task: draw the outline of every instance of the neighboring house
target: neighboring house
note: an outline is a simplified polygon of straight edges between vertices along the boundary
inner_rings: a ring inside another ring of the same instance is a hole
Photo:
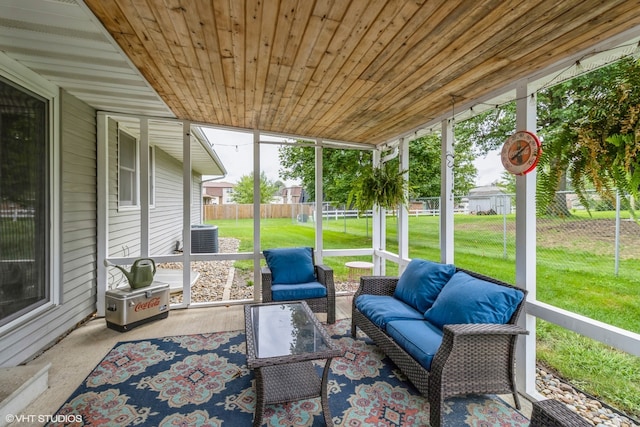
[[[233,193],[235,184],[222,181],[204,181],[202,184],[203,194],[202,192],[203,204],[212,204],[216,205],[225,204],[230,204],[234,203],[233,198]]]
[[[470,191],[467,198],[468,208],[469,212],[473,214],[500,214],[511,213],[511,197],[505,193],[502,189],[496,186],[482,186],[474,188]]]
[[[302,186],[295,185],[295,186],[286,187],[281,190],[282,203],[287,204],[293,204],[302,203],[306,202],[306,194]]]

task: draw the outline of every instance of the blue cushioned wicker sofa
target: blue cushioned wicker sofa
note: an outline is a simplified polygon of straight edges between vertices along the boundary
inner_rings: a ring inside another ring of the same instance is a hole
[[[356,338],[356,327],[369,336],[402,371],[422,394],[426,395],[430,404],[430,422],[433,427],[442,425],[442,403],[447,397],[464,394],[512,393],[517,407],[520,408],[515,382],[515,345],[518,335],[529,333],[516,325],[526,296],[526,291],[495,279],[452,266],[414,258],[407,266],[401,277],[373,276],[362,277],[359,288],[354,296],[352,311],[352,336]]]

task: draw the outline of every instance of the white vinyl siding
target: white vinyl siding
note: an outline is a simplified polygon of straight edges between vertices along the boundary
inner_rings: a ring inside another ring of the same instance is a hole
[[[108,181],[109,191],[109,221],[108,225],[109,233],[109,256],[113,257],[132,256],[139,256],[140,252],[140,213],[139,209],[125,209],[119,210],[119,202],[118,197],[119,193],[118,178],[119,171],[118,154],[118,129],[117,122],[111,119],[108,122],[109,160],[108,158],[109,170],[109,177]],[[115,279],[120,279],[117,275]],[[109,271],[113,272],[114,268]]]
[[[193,174],[192,177],[192,199],[191,224],[201,224],[202,220],[202,212],[203,206],[202,190],[201,175]]]
[[[183,208],[182,185],[183,164],[162,150],[156,147],[156,206],[150,213],[150,255],[165,255],[173,253],[177,245],[182,246]]]
[[[153,146],[153,158],[150,164],[150,174],[154,174],[150,181],[150,188],[153,188],[153,198],[150,198],[150,205],[154,203],[149,216],[149,256],[172,254],[178,246],[182,249],[183,241],[182,233],[183,203],[183,191],[182,182],[183,168],[182,163],[156,146]],[[109,155],[109,177],[109,257],[140,256],[141,244],[140,209],[118,209],[118,192],[117,181],[118,177],[117,148],[117,138],[118,128],[115,120],[109,119],[108,123]],[[199,192],[192,206],[192,223],[199,224],[201,216],[201,198]],[[110,268],[108,285],[111,286],[118,283],[120,279],[118,272]],[[200,175],[193,175],[191,184],[194,194],[200,191]],[[150,141],[151,147],[154,141]]]

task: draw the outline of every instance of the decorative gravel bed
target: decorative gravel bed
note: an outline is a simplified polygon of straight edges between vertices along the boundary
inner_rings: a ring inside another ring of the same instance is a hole
[[[191,300],[198,303],[231,300],[253,300],[253,273],[236,270],[233,266],[234,261],[201,261],[191,263],[191,269],[199,273],[199,277],[191,289]],[[239,240],[231,238],[219,238],[218,244],[220,253],[232,253],[237,252],[239,245]],[[355,292],[358,286],[357,282],[336,282],[336,292]],[[180,270],[183,268],[181,263],[161,263],[156,267],[164,269],[176,269]],[[171,296],[171,303],[182,303],[182,293],[176,293]]]
[[[613,410],[596,399],[586,395],[542,368],[538,366],[536,374],[536,388],[541,394],[550,399],[554,399],[564,403],[570,409],[584,417],[588,422],[595,426],[637,427],[639,425],[630,419]]]
[[[217,261],[213,262],[194,262],[191,266],[192,270],[199,272],[199,277],[191,290],[192,302],[210,302],[232,300],[253,300],[253,273],[236,270],[233,266],[233,261]],[[536,371],[536,388],[544,397],[558,400],[566,404],[568,408],[578,413],[595,426],[634,427],[640,427],[637,423],[613,410],[599,401],[588,396],[576,390],[570,385],[540,367]],[[239,245],[239,240],[231,238],[219,238],[219,250],[223,253],[232,253],[237,252]],[[336,292],[356,292],[358,282],[341,281],[336,283]],[[182,263],[164,263],[158,265],[159,268],[176,269],[182,269]],[[171,303],[182,303],[182,292],[171,295]]]

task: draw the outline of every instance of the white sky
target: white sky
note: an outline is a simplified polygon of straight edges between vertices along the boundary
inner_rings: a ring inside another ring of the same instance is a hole
[[[203,128],[215,151],[221,160],[227,171],[227,175],[222,181],[236,183],[242,176],[250,174],[253,168],[253,135],[248,133]],[[503,169],[500,158],[500,150],[494,150],[484,157],[478,158],[474,163],[478,171],[475,185],[488,185],[499,179]],[[272,181],[280,180],[290,185],[295,182],[282,180],[278,175],[279,165],[278,152],[279,144],[261,144],[261,168],[266,174],[268,179]],[[261,140],[271,140],[275,141],[278,139],[262,137]]]
[[[500,179],[501,175],[504,170],[500,157],[501,149],[497,149],[489,152],[486,156],[478,158],[474,161],[474,164],[477,169],[476,184],[479,186],[488,185]]]

